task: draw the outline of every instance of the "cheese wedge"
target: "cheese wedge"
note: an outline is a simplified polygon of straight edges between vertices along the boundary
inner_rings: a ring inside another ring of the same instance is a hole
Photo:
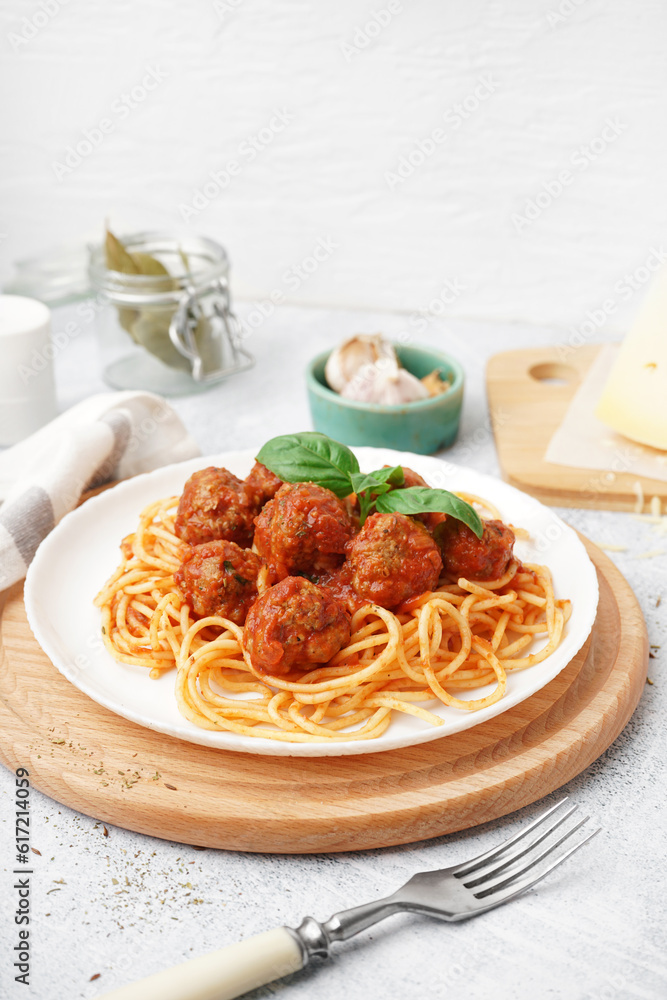
[[[634,324],[624,340],[596,408],[596,416],[607,425],[632,440],[660,449],[667,449],[667,267],[663,267],[656,276]]]

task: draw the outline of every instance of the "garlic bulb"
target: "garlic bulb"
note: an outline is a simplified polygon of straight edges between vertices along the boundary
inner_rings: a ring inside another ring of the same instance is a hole
[[[403,368],[399,367],[397,362],[388,358],[381,358],[376,363],[363,365],[344,387],[341,393],[343,397],[362,402],[368,402],[389,405],[399,405],[422,399],[429,398],[429,392],[420,380]]]
[[[380,334],[369,335],[365,334],[360,334],[346,341],[331,353],[326,363],[325,372],[326,381],[331,388],[338,393],[342,393],[345,386],[355,375],[364,364],[372,364],[383,358],[388,359],[398,364],[393,346],[382,338]]]

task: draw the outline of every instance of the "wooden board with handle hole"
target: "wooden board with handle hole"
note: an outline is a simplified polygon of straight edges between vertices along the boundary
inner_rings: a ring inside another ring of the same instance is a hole
[[[643,512],[649,512],[651,498],[658,496],[663,510],[667,501],[667,482],[638,476],[632,473],[570,467],[545,462],[544,458],[550,439],[560,424],[573,397],[600,349],[600,345],[587,345],[574,349],[564,356],[556,346],[514,350],[495,355],[488,362],[486,380],[492,424],[503,478],[512,485],[551,505],[639,512],[638,501],[640,490],[644,498]]]
[[[600,756],[625,727],[644,689],[648,659],[648,642],[644,620],[631,588],[606,555],[584,539],[599,576],[600,604],[592,633],[583,649],[552,682],[524,702],[489,721],[464,732],[407,749],[347,757],[301,758],[256,756],[193,745],[138,726],[101,707],[69,683],[50,662],[33,637],[26,618],[21,584],[4,593],[0,626],[0,757],[8,768],[28,767],[32,785],[57,801],[106,823],[169,840],[208,847],[266,853],[311,853],[361,850],[417,841],[472,827],[526,806],[567,783]]]

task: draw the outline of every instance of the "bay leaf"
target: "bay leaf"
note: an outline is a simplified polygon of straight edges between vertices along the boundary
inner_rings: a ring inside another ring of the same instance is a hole
[[[173,347],[168,336],[168,331],[171,314],[148,313],[144,311],[122,306],[117,306],[119,324],[132,338],[138,344],[154,354],[171,367],[184,367],[179,363],[184,360]],[[169,271],[158,259],[147,253],[140,251],[131,253],[117,237],[106,227],[105,252],[107,269],[125,274],[154,276],[160,279],[169,276]],[[144,291],[167,291],[177,287],[177,282],[159,280],[154,283],[144,283]]]
[[[174,347],[169,336],[169,329],[171,318],[173,314],[172,310],[154,311],[144,310],[139,317],[133,324],[131,333],[135,342],[152,354],[168,367],[189,372],[191,369],[189,361]]]
[[[137,310],[126,307],[117,307],[118,318],[120,325],[132,338],[136,342],[133,330],[134,323],[136,322],[140,314]]]
[[[107,269],[128,274],[137,274],[141,273],[140,268],[133,255],[128,252],[120,240],[107,228],[105,240],[105,252]]]
[[[184,268],[184,273],[187,277],[191,275],[191,269],[189,259],[185,251],[179,246],[178,251],[180,257]]]
[[[107,228],[105,239],[105,249],[106,265],[109,270],[127,274],[140,274],[140,268],[133,256],[126,249],[122,242]],[[121,327],[136,341],[133,331],[133,326],[139,316],[139,311],[126,307],[117,307],[118,317]]]
[[[163,279],[171,277],[166,267],[157,259],[149,254],[139,251],[132,254],[134,260],[138,266],[140,275],[148,277],[153,275],[157,280],[154,282],[147,281],[142,283],[142,290],[146,292],[165,292],[173,290],[178,287],[178,282],[174,279],[168,281]]]
[[[169,276],[169,272],[163,264],[154,257],[144,252],[137,251],[132,254],[132,258],[138,268],[137,273],[144,275]]]

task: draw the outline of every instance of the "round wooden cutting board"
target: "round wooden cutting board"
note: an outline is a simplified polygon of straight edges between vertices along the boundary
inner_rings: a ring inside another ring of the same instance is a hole
[[[643,691],[648,661],[648,643],[644,619],[629,585],[607,557],[591,543],[583,539],[599,574],[600,602],[595,626],[584,648],[552,682],[529,699],[492,720],[461,733],[407,749],[356,756],[316,758],[263,757],[197,746],[145,729],[111,713],[82,694],[59,673],[39,647],[27,623],[20,585],[6,592],[0,627],[0,757],[9,768],[28,767],[33,785],[57,801],[107,823],[162,838],[209,847],[268,853],[311,853],[369,849],[416,841],[475,826],[529,805],[570,780],[603,753],[626,725]]]

